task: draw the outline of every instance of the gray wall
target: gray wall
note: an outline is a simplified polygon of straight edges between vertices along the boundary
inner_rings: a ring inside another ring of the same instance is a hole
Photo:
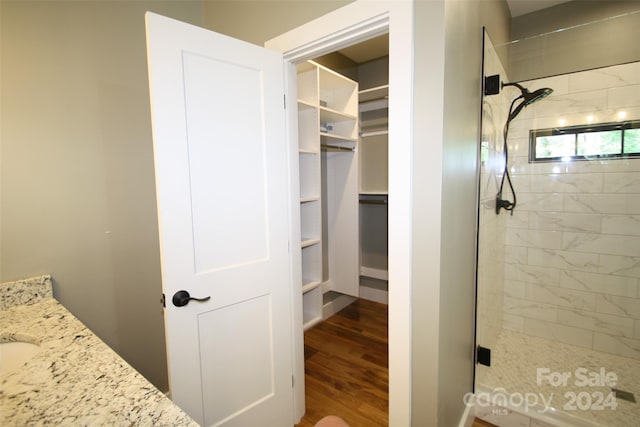
[[[519,40],[500,50],[503,61],[508,54],[509,60],[508,73],[512,81],[520,81],[631,62],[640,60],[640,45],[637,41],[637,29],[640,25],[640,1],[573,1],[514,18],[512,22],[512,40]],[[570,29],[557,32],[558,29]]]
[[[196,24],[202,23],[202,4],[198,1],[54,1],[3,1],[1,5],[1,168],[0,281],[6,281],[48,273],[54,277],[54,295],[76,316],[161,390],[168,390],[162,311],[160,302],[161,286],[146,59],[144,13],[147,9]]]
[[[283,33],[350,3],[355,0],[305,0],[301,1],[281,0],[245,0],[241,1],[233,0],[204,0],[205,27],[224,34],[259,45]]]
[[[462,397],[473,388],[473,357],[476,217],[477,213],[477,151],[480,127],[481,91],[482,29],[485,25],[489,33],[502,42],[506,42],[509,32],[510,15],[505,1],[485,1],[447,0],[440,11],[433,2],[417,2],[416,65],[414,167],[414,209],[413,331],[412,335],[413,353],[412,424],[417,425],[456,426],[464,409]],[[439,98],[442,106],[440,140],[436,112],[426,106],[429,98]],[[434,82],[428,81],[439,76],[440,80]]]

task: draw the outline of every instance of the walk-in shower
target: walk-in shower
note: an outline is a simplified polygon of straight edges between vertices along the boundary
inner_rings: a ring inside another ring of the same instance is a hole
[[[480,164],[478,221],[477,315],[476,344],[483,349],[475,378],[476,414],[499,426],[585,426],[622,427],[640,425],[640,357],[640,129],[640,49],[633,60],[611,40],[602,41],[600,50],[594,48],[592,33],[611,38],[625,28],[637,40],[640,36],[640,11],[496,47],[485,34],[483,77],[500,76],[499,92],[483,96],[482,136],[479,149]],[[511,193],[502,193],[505,179]],[[504,208],[510,215],[495,215]],[[484,85],[496,89],[495,81]]]

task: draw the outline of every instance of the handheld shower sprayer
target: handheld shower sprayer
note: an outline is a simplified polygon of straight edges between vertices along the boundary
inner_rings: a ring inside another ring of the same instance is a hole
[[[503,130],[503,134],[504,170],[502,176],[499,190],[496,196],[496,214],[499,214],[501,209],[504,209],[511,212],[512,215],[517,202],[515,190],[514,190],[508,168],[508,145],[507,141],[509,126],[510,122],[526,107],[546,97],[552,93],[554,89],[548,88],[541,88],[531,92],[526,88],[517,83],[501,83],[501,88],[508,86],[512,86],[518,88],[521,94],[512,101],[509,111],[507,120]],[[511,192],[513,196],[513,202],[502,198],[502,194],[505,178],[506,177]],[[518,100],[522,101],[516,106]]]

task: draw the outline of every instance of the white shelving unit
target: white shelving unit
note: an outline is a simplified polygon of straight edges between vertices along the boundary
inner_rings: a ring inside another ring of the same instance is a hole
[[[360,194],[372,195],[379,194],[388,194],[388,97],[389,85],[384,85],[359,91],[359,107],[361,131],[360,136],[360,168],[359,172]]]
[[[386,293],[370,287],[377,286],[375,281],[383,283],[388,280],[387,220],[388,180],[388,107],[389,85],[386,84],[359,91],[359,117],[361,126],[359,148],[359,182],[360,204],[360,222],[363,232],[360,237],[361,255],[360,274],[365,282],[371,282],[361,288],[362,297],[382,302],[386,297]],[[365,296],[365,291],[372,294]]]
[[[302,271],[303,319],[305,330],[323,320],[323,293],[331,290],[349,295],[357,295],[359,270],[358,243],[358,177],[357,173],[358,113],[358,84],[347,78],[312,61],[298,65],[298,136],[299,144],[301,251]]]

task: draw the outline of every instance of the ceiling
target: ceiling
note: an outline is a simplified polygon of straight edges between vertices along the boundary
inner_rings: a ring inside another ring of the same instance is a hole
[[[384,56],[388,55],[389,50],[388,45],[388,34],[383,35],[343,49],[339,50],[340,53],[358,64],[366,62]]]
[[[388,55],[388,34],[386,34],[346,48],[339,50],[340,53],[358,64],[366,62],[384,56]],[[547,8],[569,1],[570,0],[507,0],[512,18]]]
[[[507,0],[508,5],[511,13],[512,18],[523,15],[543,9],[551,7],[563,3],[565,3],[569,0]]]

